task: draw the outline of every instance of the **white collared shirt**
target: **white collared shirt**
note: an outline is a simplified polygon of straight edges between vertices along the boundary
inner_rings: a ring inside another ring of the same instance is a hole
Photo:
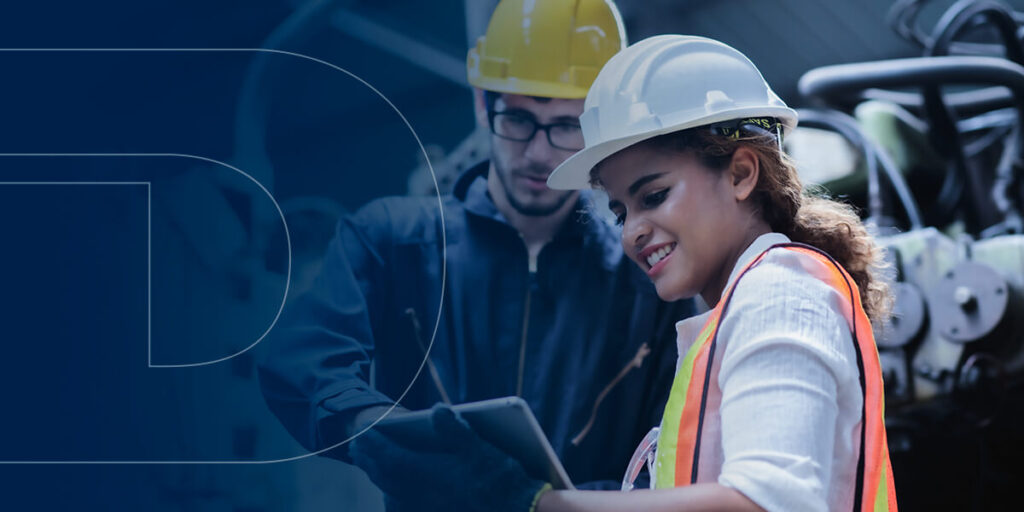
[[[793,251],[773,250],[739,282],[719,328],[712,387],[704,421],[698,482],[716,482],[736,489],[769,512],[847,510],[852,508],[860,441],[862,398],[853,339],[843,312],[850,308],[849,300],[814,275],[825,276],[827,271],[818,261]],[[758,237],[739,257],[727,283],[732,284],[744,266],[772,245],[791,241],[784,234],[770,233]],[[679,355],[684,356],[708,318],[710,312],[677,323]]]

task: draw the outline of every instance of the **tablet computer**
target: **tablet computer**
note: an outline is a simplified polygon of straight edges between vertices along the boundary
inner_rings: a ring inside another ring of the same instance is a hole
[[[452,406],[480,437],[494,445],[510,456],[518,460],[530,476],[551,483],[554,489],[574,489],[573,485],[525,400],[517,397],[506,397]],[[386,416],[375,427],[383,430],[399,431],[408,438],[416,439],[417,434],[426,435],[430,432],[430,409]]]

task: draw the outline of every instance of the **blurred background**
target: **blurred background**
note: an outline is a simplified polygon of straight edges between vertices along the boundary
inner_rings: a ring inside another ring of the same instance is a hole
[[[497,0],[291,1],[166,0],[78,2],[9,2],[0,21],[0,216],[4,242],[0,296],[0,401],[6,405],[0,433],[0,491],[10,510],[378,510],[380,497],[359,471],[333,460],[307,456],[265,408],[255,378],[254,361],[282,306],[309,283],[339,216],[381,196],[444,194],[460,172],[486,157],[488,139],[476,130],[465,72],[465,52],[483,32]],[[661,33],[697,34],[721,40],[746,53],[789,105],[801,108],[801,128],[786,141],[806,183],[856,204],[889,246],[898,292],[895,318],[879,337],[887,385],[889,438],[902,510],[1002,510],[1024,474],[1017,461],[1024,450],[1021,390],[1024,251],[1020,225],[1024,52],[1020,48],[1021,0],[979,1],[619,0],[630,41]]]

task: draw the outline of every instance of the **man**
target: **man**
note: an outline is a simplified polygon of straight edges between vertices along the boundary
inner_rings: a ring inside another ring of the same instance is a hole
[[[313,451],[337,445],[380,417],[397,400],[407,409],[421,409],[443,400],[459,403],[512,395],[526,399],[574,482],[606,487],[616,486],[638,441],[660,418],[676,362],[674,323],[693,313],[691,303],[660,303],[649,281],[623,256],[616,231],[592,214],[578,192],[553,191],[545,185],[550,171],[584,145],[578,120],[587,90],[604,62],[625,45],[624,31],[614,4],[600,0],[503,1],[497,6],[485,36],[469,54],[469,79],[475,90],[477,118],[491,130],[491,159],[461,175],[451,196],[444,198],[443,226],[436,199],[392,198],[375,201],[341,222],[316,285],[283,318],[272,352],[261,367],[261,382],[269,405],[297,439]],[[363,467],[388,494],[387,470]],[[429,365],[410,386],[431,341]],[[329,454],[346,460],[347,445]],[[369,385],[371,362],[375,368],[375,386]],[[355,462],[377,465],[370,457]]]

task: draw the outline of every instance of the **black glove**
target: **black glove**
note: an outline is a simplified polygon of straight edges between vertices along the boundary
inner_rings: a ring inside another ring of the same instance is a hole
[[[389,505],[398,503],[415,504],[417,510],[442,510],[516,512],[529,512],[539,492],[548,485],[528,476],[519,463],[496,447],[481,439],[464,420],[448,406],[439,404],[434,406],[431,413],[432,432],[425,438],[419,434],[415,440],[390,432],[370,430],[353,440],[350,449],[352,459],[386,495]]]

